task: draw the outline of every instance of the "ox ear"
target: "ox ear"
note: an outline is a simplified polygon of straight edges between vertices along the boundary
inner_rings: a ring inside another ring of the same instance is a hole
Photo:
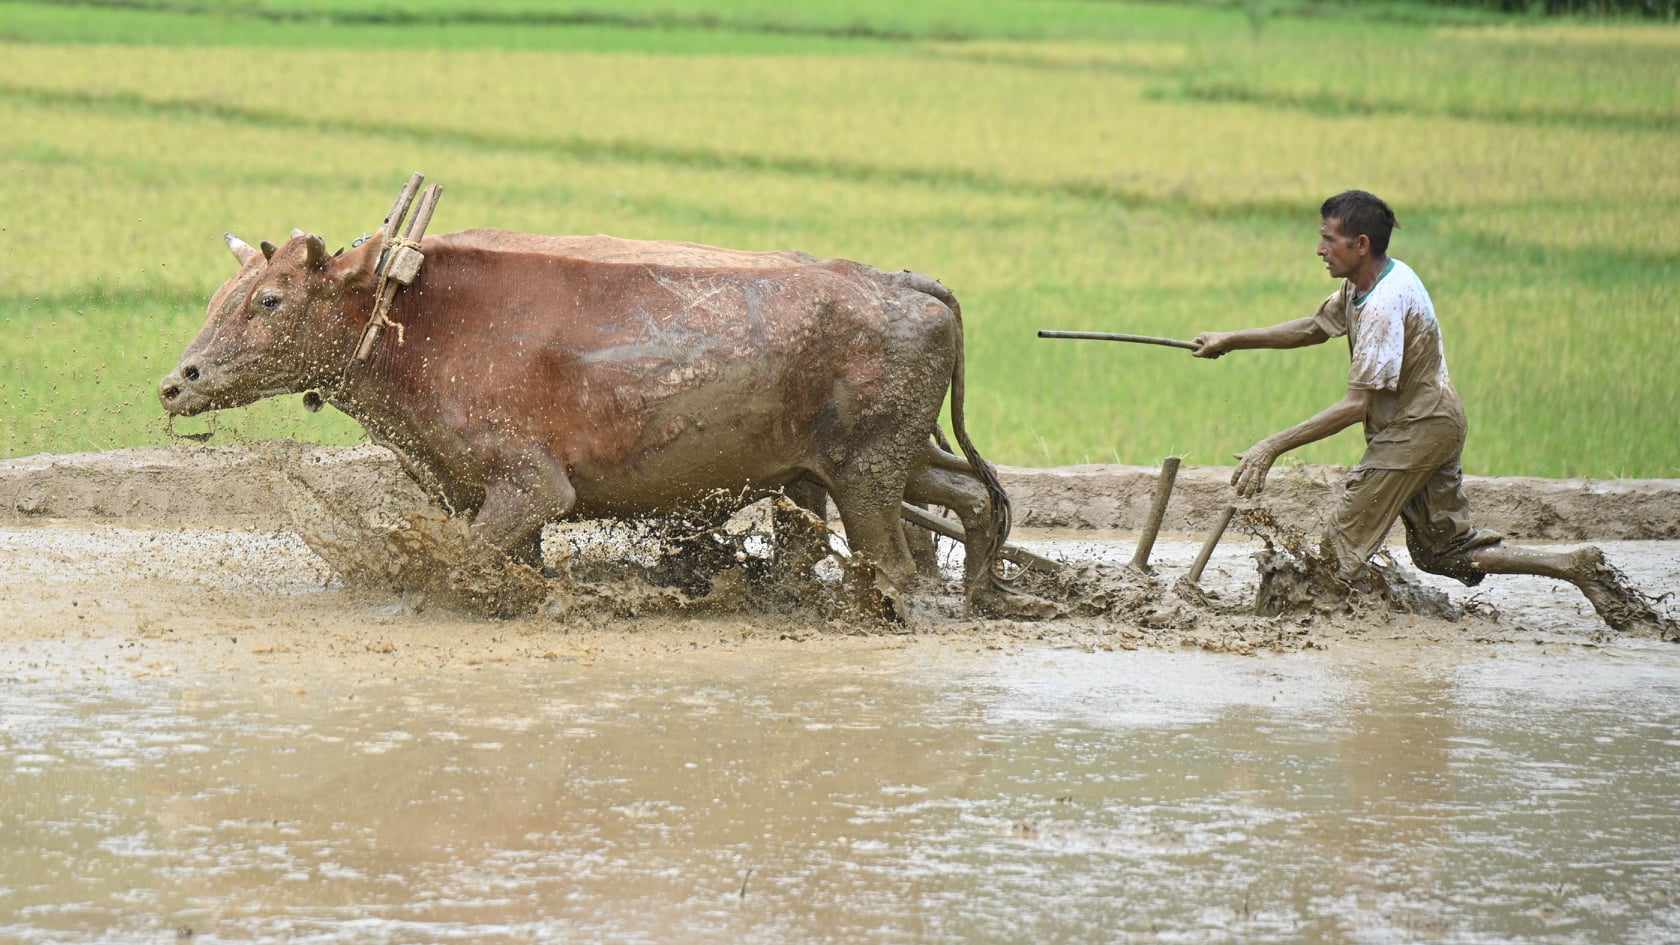
[[[264,239],[259,245],[262,252],[266,260],[272,261],[273,256],[277,248],[274,244]]]
[[[377,281],[376,268],[380,254],[376,252],[369,252],[365,245],[360,247],[354,247],[348,251],[342,250],[334,256],[334,269],[335,277],[344,288],[354,290],[373,287]]]
[[[310,269],[319,270],[324,268],[329,257],[324,241],[320,237],[311,234],[305,237],[306,259],[306,266]]]
[[[257,251],[230,232],[224,234],[224,240],[235,257],[242,266],[256,256]]]

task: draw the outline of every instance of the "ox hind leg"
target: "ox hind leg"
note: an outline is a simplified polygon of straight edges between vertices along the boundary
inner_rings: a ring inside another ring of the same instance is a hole
[[[925,506],[930,504],[942,507],[956,513],[964,528],[965,572],[964,587],[971,600],[991,590],[992,547],[996,536],[995,522],[991,514],[989,497],[978,479],[946,470],[926,467],[906,485],[906,501]]]
[[[897,495],[884,495],[872,488],[839,487],[834,495],[852,553],[853,566],[848,580],[869,582],[873,585],[860,584],[854,589],[866,597],[872,589],[885,603],[882,615],[903,618],[902,598],[916,579],[916,567],[901,527],[899,511],[901,500]]]
[[[936,538],[932,532],[907,522],[902,522],[901,526],[918,575],[925,578],[936,578],[939,574]],[[913,504],[926,508],[926,504],[912,500]]]
[[[999,587],[992,572],[995,561],[996,521],[992,513],[990,496],[982,483],[974,475],[930,466],[921,470],[906,486],[906,501],[941,506],[956,513],[964,528],[965,590],[971,609],[994,616],[1036,620],[1055,617],[1060,609],[1051,602],[1032,595]]]

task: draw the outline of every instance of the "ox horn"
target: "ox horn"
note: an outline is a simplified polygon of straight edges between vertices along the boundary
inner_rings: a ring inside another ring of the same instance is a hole
[[[302,229],[294,227],[290,232],[290,237],[295,239],[307,235]]]
[[[235,257],[242,266],[255,256],[257,251],[230,232],[224,234],[224,240]]]
[[[325,267],[328,257],[327,250],[324,242],[319,236],[308,235],[305,240],[306,252],[306,265],[312,269],[320,269]]]
[[[277,249],[274,244],[264,239],[259,245],[263,254],[266,259],[271,261],[273,256]]]

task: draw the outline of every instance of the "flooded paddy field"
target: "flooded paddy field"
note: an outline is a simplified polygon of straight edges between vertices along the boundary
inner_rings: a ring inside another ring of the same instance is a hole
[[[1680,646],[1609,636],[1573,589],[1538,579],[1490,580],[1478,593],[1499,618],[1322,620],[1242,646],[1242,627],[1139,628],[1123,621],[1026,623],[948,617],[899,631],[763,611],[657,611],[482,620],[395,595],[347,590],[293,534],[42,523],[0,530],[0,941],[624,942],[977,941],[1669,942],[1680,932]],[[1680,542],[1605,542],[1610,559],[1646,588],[1680,587]],[[1125,561],[1133,535],[1021,533],[1041,554]],[[1202,583],[1232,602],[1254,593],[1253,545],[1233,535]],[[1169,585],[1195,555],[1195,536],[1177,535],[1156,545],[1161,580]]]

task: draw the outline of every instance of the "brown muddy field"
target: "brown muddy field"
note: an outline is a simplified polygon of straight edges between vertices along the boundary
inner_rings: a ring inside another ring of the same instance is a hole
[[[1076,647],[1192,646],[1232,652],[1313,648],[1341,639],[1504,640],[1524,633],[1595,642],[1611,636],[1573,588],[1545,579],[1494,578],[1474,592],[1430,575],[1414,575],[1432,598],[1414,614],[1356,605],[1268,619],[1252,615],[1260,531],[1234,524],[1195,595],[1173,586],[1195,555],[1197,536],[1169,530],[1204,522],[1223,470],[1185,470],[1147,577],[1125,570],[1135,532],[1032,528],[1032,523],[1070,519],[1053,509],[1076,500],[1087,521],[1104,517],[1139,524],[1138,496],[1152,493],[1150,478],[1132,467],[1005,471],[1018,511],[1018,543],[1071,565],[1067,572],[1022,584],[1061,606],[1058,619],[1027,622],[968,617],[952,580],[960,571],[961,548],[941,542],[945,587],[923,588],[905,625],[876,621],[841,597],[835,560],[814,583],[765,574],[769,525],[764,503],[736,516],[706,549],[704,573],[682,575],[660,561],[673,547],[670,528],[581,524],[549,528],[544,541],[550,580],[483,555],[459,523],[435,511],[381,450],[272,443],[250,448],[181,448],[0,461],[0,562],[13,578],[0,591],[8,613],[3,639],[45,638],[86,629],[180,639],[244,635],[273,652],[359,660],[372,653],[394,664],[422,653],[453,659],[557,658],[578,648],[655,649],[796,640],[843,647],[847,638],[926,636],[974,647],[1021,641]],[[1560,533],[1583,537],[1669,536],[1680,529],[1680,481],[1559,482],[1537,487],[1522,479],[1473,482],[1482,522],[1535,545]],[[1335,470],[1308,468],[1280,474],[1265,500],[1265,513],[1298,538],[1315,534],[1336,482]],[[1634,584],[1657,593],[1680,586],[1679,541],[1599,541]],[[519,619],[485,620],[485,612],[511,612]],[[1390,551],[1404,568],[1405,550]]]
[[[1680,932],[1680,646],[1608,632],[1573,588],[1541,579],[1491,579],[1476,592],[1424,575],[1463,614],[1454,620],[1368,608],[1266,618],[1251,615],[1259,540],[1234,529],[1207,569],[1204,601],[1173,591],[1201,540],[1170,517],[1149,578],[1124,575],[1133,531],[1019,529],[1015,539],[1040,554],[1079,563],[1070,579],[1037,588],[1065,604],[1062,618],[1036,622],[971,619],[949,587],[924,594],[904,626],[846,610],[833,566],[800,591],[753,569],[765,547],[761,514],[734,519],[723,564],[697,593],[657,583],[660,532],[584,525],[549,529],[544,555],[566,578],[542,582],[535,612],[500,620],[470,610],[483,568],[426,569],[472,550],[366,453],[270,447],[251,452],[184,450],[0,463],[0,941],[842,941],[1669,942]],[[1628,498],[1662,486],[1555,488],[1523,508],[1603,500],[1640,506],[1618,522],[1535,518],[1547,529],[1605,533],[1609,559],[1648,591],[1680,588],[1680,541],[1612,537],[1665,526],[1660,504]],[[1275,512],[1307,530],[1323,495],[1290,503],[1283,488]],[[947,578],[960,574],[960,551],[941,548]]]
[[[1259,533],[1233,525],[1202,582],[1203,595],[1173,587],[1196,553],[1197,535],[1166,533],[1156,547],[1152,577],[1125,571],[1136,535],[1119,531],[1017,529],[1017,543],[1072,566],[1052,579],[1030,575],[1023,585],[1062,606],[1057,619],[1026,621],[972,618],[957,593],[961,548],[941,541],[945,587],[923,589],[904,624],[878,621],[848,605],[833,560],[817,581],[791,582],[763,573],[769,527],[763,504],[731,519],[703,575],[672,574],[658,562],[671,545],[668,529],[582,523],[548,529],[544,557],[561,575],[511,572],[473,547],[460,523],[437,513],[391,464],[365,450],[323,450],[271,443],[252,451],[191,449],[15,459],[0,469],[12,525],[0,532],[0,565],[11,578],[0,591],[7,616],[0,640],[49,639],[69,634],[131,635],[138,640],[199,641],[224,660],[249,656],[399,668],[412,662],[584,658],[580,655],[786,643],[842,648],[885,638],[932,637],[962,648],[1031,644],[1104,649],[1187,646],[1241,653],[1321,647],[1346,638],[1465,643],[1531,638],[1601,643],[1612,636],[1576,592],[1559,582],[1524,578],[1492,579],[1475,592],[1430,575],[1415,575],[1439,605],[1411,615],[1363,605],[1269,618],[1252,615]],[[1646,590],[1680,587],[1680,541],[1602,541],[1613,563]],[[1297,485],[1267,499],[1267,511],[1299,533],[1313,534],[1322,500]],[[1511,508],[1534,506],[1501,483],[1483,492],[1507,497],[1490,516],[1518,535],[1541,530],[1513,521]],[[1608,514],[1567,529],[1619,533],[1631,516],[1647,531],[1666,531],[1645,507],[1644,517]],[[1017,472],[1013,488],[1023,521],[1032,522],[1045,490]],[[1619,508],[1634,490],[1589,484],[1585,491]],[[1179,521],[1194,520],[1194,488],[1174,497]],[[516,620],[487,619],[507,599],[516,599]],[[1298,470],[1296,480],[1327,481],[1323,472]],[[1405,550],[1390,551],[1404,568]]]

